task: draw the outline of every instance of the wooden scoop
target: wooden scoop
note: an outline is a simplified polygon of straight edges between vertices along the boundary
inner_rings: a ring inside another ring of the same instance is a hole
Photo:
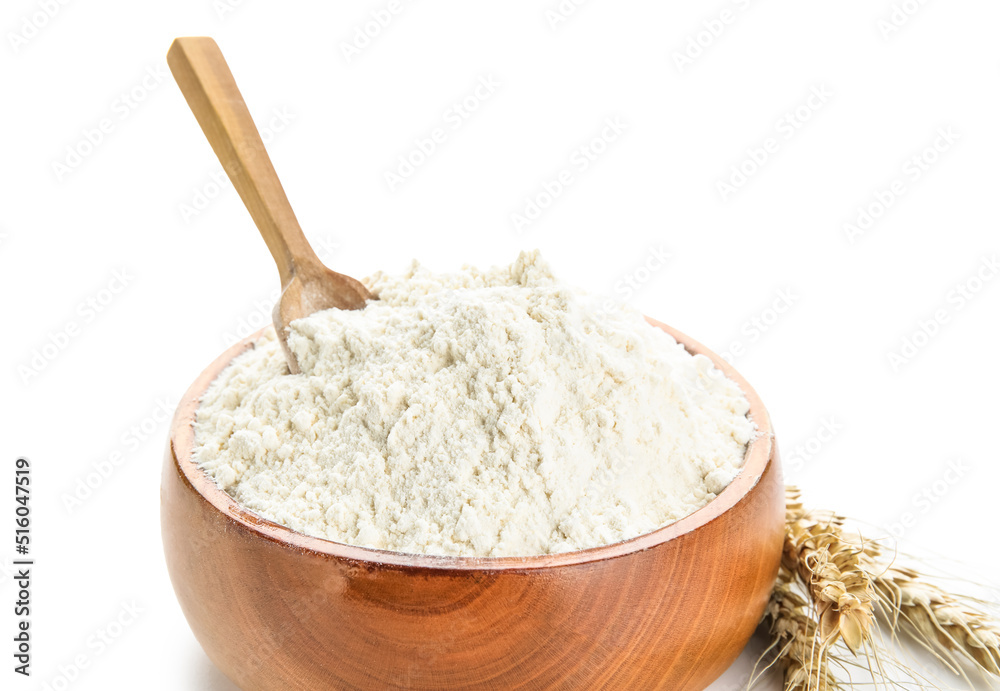
[[[168,53],[167,60],[174,77],[207,138],[263,237],[277,265],[282,285],[282,294],[273,311],[273,322],[292,373],[299,373],[298,364],[287,343],[287,326],[292,321],[326,309],[360,309],[373,297],[358,280],[328,269],[319,259],[304,236],[233,76],[216,42],[209,37],[184,37],[175,39]]]

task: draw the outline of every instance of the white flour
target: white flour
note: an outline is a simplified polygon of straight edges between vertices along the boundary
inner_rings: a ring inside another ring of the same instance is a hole
[[[583,549],[636,537],[692,513],[715,497],[737,474],[754,431],[743,392],[702,356],[693,356],[629,307],[599,312],[596,301],[557,282],[538,253],[523,253],[511,267],[482,272],[468,267],[456,275],[435,275],[416,265],[400,278],[378,274],[367,283],[380,298],[359,311],[326,311],[292,323],[290,340],[303,374],[291,376],[272,332],[222,372],[204,396],[196,420],[196,460],[240,503],[263,516],[301,532],[339,542],[403,552],[471,556],[523,556]]]

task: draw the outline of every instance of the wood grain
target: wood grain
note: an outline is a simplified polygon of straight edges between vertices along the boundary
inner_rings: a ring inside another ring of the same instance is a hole
[[[696,342],[653,320],[693,352],[705,354],[744,388],[761,435],[751,444],[743,471],[718,498],[694,514],[660,530],[623,543],[574,553],[524,558],[453,558],[399,554],[343,545],[298,534],[241,508],[191,462],[193,416],[201,393],[234,356],[251,345],[253,337],[227,351],[195,381],[177,410],[164,464],[162,484],[162,531],[168,566],[178,599],[195,635],[216,665],[245,691],[344,689],[495,690],[518,689],[597,689],[699,691],[716,679],[739,655],[760,619],[778,568],[782,544],[784,495],[777,451],[768,415],[757,395],[733,369]]]
[[[265,241],[278,268],[283,293],[274,310],[273,320],[292,372],[298,372],[297,362],[287,346],[285,329],[291,321],[325,309],[359,309],[373,296],[357,279],[329,270],[318,258],[302,231],[235,80],[216,42],[209,37],[182,37],[174,41],[167,55],[168,65],[189,106]]]

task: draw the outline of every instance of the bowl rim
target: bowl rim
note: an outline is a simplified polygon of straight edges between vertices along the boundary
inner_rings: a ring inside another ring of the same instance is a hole
[[[749,417],[757,425],[757,435],[749,444],[742,469],[721,494],[697,511],[668,525],[625,541],[583,550],[544,555],[492,557],[448,556],[404,553],[345,544],[304,534],[270,520],[241,505],[217,485],[213,478],[193,461],[194,419],[202,395],[221,372],[236,356],[254,347],[254,343],[271,327],[265,327],[231,346],[212,362],[191,385],[178,405],[170,430],[169,447],[174,467],[186,484],[230,523],[260,538],[284,545],[294,550],[314,553],[325,557],[366,564],[416,569],[463,571],[519,571],[580,565],[613,559],[653,548],[680,538],[712,522],[743,501],[761,480],[770,465],[774,443],[774,436],[769,416],[759,396],[744,378],[727,362],[700,343],[673,328],[654,319],[645,317],[650,324],[666,332],[691,353],[709,357],[717,368],[738,384],[750,403]]]

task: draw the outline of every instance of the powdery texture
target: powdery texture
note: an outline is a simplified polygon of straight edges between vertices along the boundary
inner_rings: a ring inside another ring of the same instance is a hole
[[[435,275],[416,264],[400,278],[378,274],[367,282],[378,298],[359,311],[326,311],[292,323],[289,341],[303,373],[290,376],[273,332],[225,369],[204,395],[196,420],[196,459],[236,501],[267,518],[307,534],[343,543],[401,552],[469,556],[524,556],[584,549],[636,537],[692,513],[715,497],[736,476],[754,432],[745,395],[704,356],[694,356],[631,308],[599,309],[596,301],[557,282],[537,253],[523,253],[511,267],[481,271],[467,267],[455,275]]]

